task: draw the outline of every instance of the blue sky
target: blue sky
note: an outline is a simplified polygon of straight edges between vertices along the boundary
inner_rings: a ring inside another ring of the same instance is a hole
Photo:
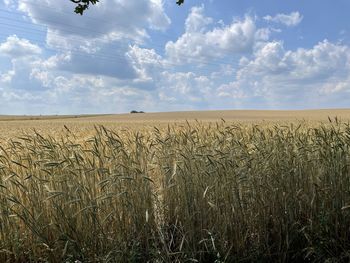
[[[285,109],[340,108],[349,107],[350,95],[350,21],[349,16],[350,2],[346,0],[331,1],[327,0],[320,1],[240,0],[186,0],[184,5],[178,7],[173,0],[103,0],[97,5],[91,8],[81,17],[73,13],[74,6],[69,0],[0,0],[0,114],[72,114],[95,113],[123,113],[135,109],[149,112],[160,111],[232,109]]]

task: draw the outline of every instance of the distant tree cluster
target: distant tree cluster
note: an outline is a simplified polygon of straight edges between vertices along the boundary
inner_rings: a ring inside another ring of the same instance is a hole
[[[143,111],[139,111],[133,110],[129,113],[133,114],[142,113],[146,113]]]
[[[100,1],[101,0],[69,0],[72,2],[76,4],[75,10],[74,12],[78,14],[83,15],[84,11],[89,8],[90,4],[94,5]],[[184,0],[176,0],[176,4],[180,5],[184,3]]]

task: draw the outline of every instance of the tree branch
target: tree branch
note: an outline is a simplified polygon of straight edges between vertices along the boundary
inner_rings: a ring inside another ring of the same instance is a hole
[[[74,12],[78,14],[83,15],[84,11],[89,8],[90,3],[91,4],[94,5],[100,1],[98,0],[69,0],[72,2],[78,5],[75,8]],[[176,2],[179,6],[184,3],[184,0],[177,0]],[[106,0],[104,1],[108,1],[110,0]]]
[[[99,2],[99,0],[69,0],[72,2],[78,5],[76,7],[74,11],[74,12],[78,14],[83,15],[84,11],[89,8],[89,5],[92,4],[94,5],[95,4]]]

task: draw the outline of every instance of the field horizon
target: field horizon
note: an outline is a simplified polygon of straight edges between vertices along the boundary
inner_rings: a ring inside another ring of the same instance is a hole
[[[335,109],[313,109],[291,110],[257,110],[253,109],[243,110],[210,110],[155,112],[135,113],[136,114],[126,113],[117,113],[95,114],[49,115],[0,115],[0,121],[30,121],[53,120],[80,120],[108,122],[112,121],[129,122],[151,121],[158,122],[174,122],[190,120],[207,121],[216,121],[224,119],[226,121],[289,121],[300,120],[323,121],[328,121],[329,117],[332,118],[336,117],[342,120],[350,120],[350,108],[339,108]]]

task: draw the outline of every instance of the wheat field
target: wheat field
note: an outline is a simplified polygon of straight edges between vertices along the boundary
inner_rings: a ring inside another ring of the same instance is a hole
[[[160,113],[92,116],[36,117],[6,116],[0,117],[0,262],[272,262],[292,262],[296,261],[319,262],[346,262],[350,260],[350,130],[348,110],[318,111],[235,111]]]

